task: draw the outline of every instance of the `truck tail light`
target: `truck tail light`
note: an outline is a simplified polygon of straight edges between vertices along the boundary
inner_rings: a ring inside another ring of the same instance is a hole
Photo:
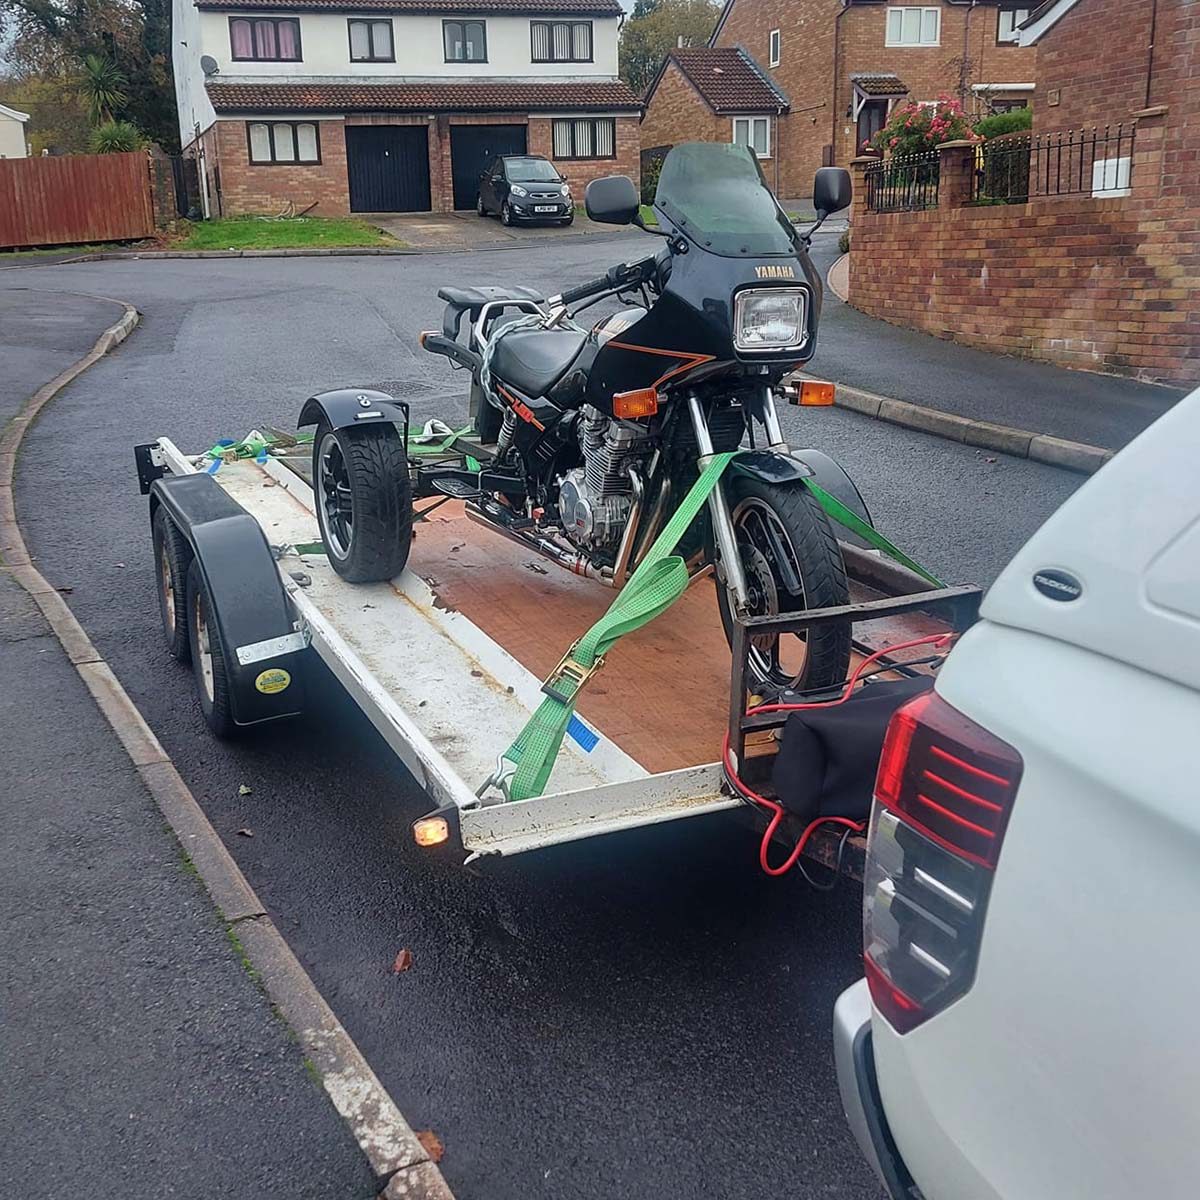
[[[897,710],[889,725],[878,770],[864,883],[864,945],[866,973],[874,1004],[899,1033],[906,1033],[966,993],[974,979],[988,895],[1023,764],[1017,751],[929,691]]]

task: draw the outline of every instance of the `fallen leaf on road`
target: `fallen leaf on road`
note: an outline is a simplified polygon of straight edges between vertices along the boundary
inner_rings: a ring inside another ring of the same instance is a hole
[[[55,590],[61,594],[68,595],[72,594],[74,590],[73,586],[68,586],[64,585],[56,588]]]
[[[236,832],[241,836],[249,838],[253,838],[254,834],[252,830],[248,828],[241,828]]]
[[[244,784],[239,785],[238,792],[238,796],[244,796],[252,794],[252,790],[248,785]]]
[[[429,1156],[430,1160],[435,1164],[440,1162],[445,1152],[444,1146],[437,1135],[430,1129],[416,1132],[416,1137]]]
[[[393,965],[393,973],[403,973],[411,968],[413,961],[412,951],[406,948],[400,951],[397,956]]]

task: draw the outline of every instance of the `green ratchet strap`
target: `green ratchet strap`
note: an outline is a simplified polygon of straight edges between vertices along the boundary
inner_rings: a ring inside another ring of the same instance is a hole
[[[429,439],[436,437],[440,431],[430,430],[431,421],[420,433],[409,435],[407,450],[410,455],[437,455],[452,452],[455,442],[460,438],[475,435],[471,424],[457,430],[448,431],[442,440],[435,442]],[[473,456],[463,453],[464,464],[468,470],[477,473],[481,471],[481,464]]]
[[[713,454],[699,478],[605,614],[570,649],[542,687],[546,697],[512,745],[500,758],[496,771],[480,789],[480,794],[494,783],[502,788],[508,800],[517,801],[543,794],[572,715],[579,689],[603,663],[605,653],[623,636],[640,628],[671,606],[687,589],[689,578],[685,560],[671,553],[714,489],[734,453]]]
[[[809,478],[803,482],[813,494],[829,517],[865,540],[875,548],[880,550],[939,589],[946,586],[943,582],[908,556],[839,500]]]

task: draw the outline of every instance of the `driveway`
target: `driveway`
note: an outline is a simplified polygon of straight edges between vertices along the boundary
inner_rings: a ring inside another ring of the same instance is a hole
[[[719,815],[520,857],[482,878],[436,861],[414,848],[407,826],[429,803],[331,677],[314,679],[311,711],[301,723],[218,745],[199,724],[189,675],[167,661],[161,646],[145,507],[133,477],[131,444],[168,433],[189,449],[264,422],[286,427],[311,392],[347,383],[380,384],[411,399],[415,421],[436,414],[453,421],[465,411],[463,377],[418,348],[416,332],[438,322],[442,283],[517,284],[553,291],[653,249],[653,238],[622,235],[610,244],[565,237],[555,252],[304,259],[123,261],[52,267],[7,276],[52,298],[57,291],[112,295],[136,303],[144,319],[133,337],[64,392],[31,429],[18,464],[16,503],[39,567],[54,586],[74,588],[67,600],[138,704],[295,952],[415,1128],[435,1130],[447,1147],[441,1167],[459,1200],[607,1200],[619,1196],[689,1200],[878,1199],[879,1190],[855,1148],[840,1110],[831,1051],[831,1009],[838,992],[861,975],[860,892],[852,886],[817,895],[798,876],[768,880],[756,865],[757,840]],[[825,447],[856,476],[882,528],[946,579],[985,582],[1081,479],[1039,464],[976,451],[837,410],[790,408],[782,415],[794,444]],[[390,970],[400,948],[413,950],[413,968],[399,976]]]
[[[362,218],[416,249],[445,250],[491,249],[529,244],[557,244],[599,236],[608,238],[625,236],[611,225],[597,224],[578,212],[571,226],[544,223],[504,227],[497,217],[480,218],[474,211],[448,213],[364,214]]]

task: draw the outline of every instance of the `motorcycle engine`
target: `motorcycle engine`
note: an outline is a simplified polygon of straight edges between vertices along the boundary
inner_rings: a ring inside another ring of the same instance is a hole
[[[628,521],[633,499],[628,470],[633,460],[648,448],[647,434],[638,427],[619,423],[589,405],[584,408],[578,429],[584,466],[572,469],[559,478],[559,511],[565,533],[576,546],[591,551],[615,549]]]

